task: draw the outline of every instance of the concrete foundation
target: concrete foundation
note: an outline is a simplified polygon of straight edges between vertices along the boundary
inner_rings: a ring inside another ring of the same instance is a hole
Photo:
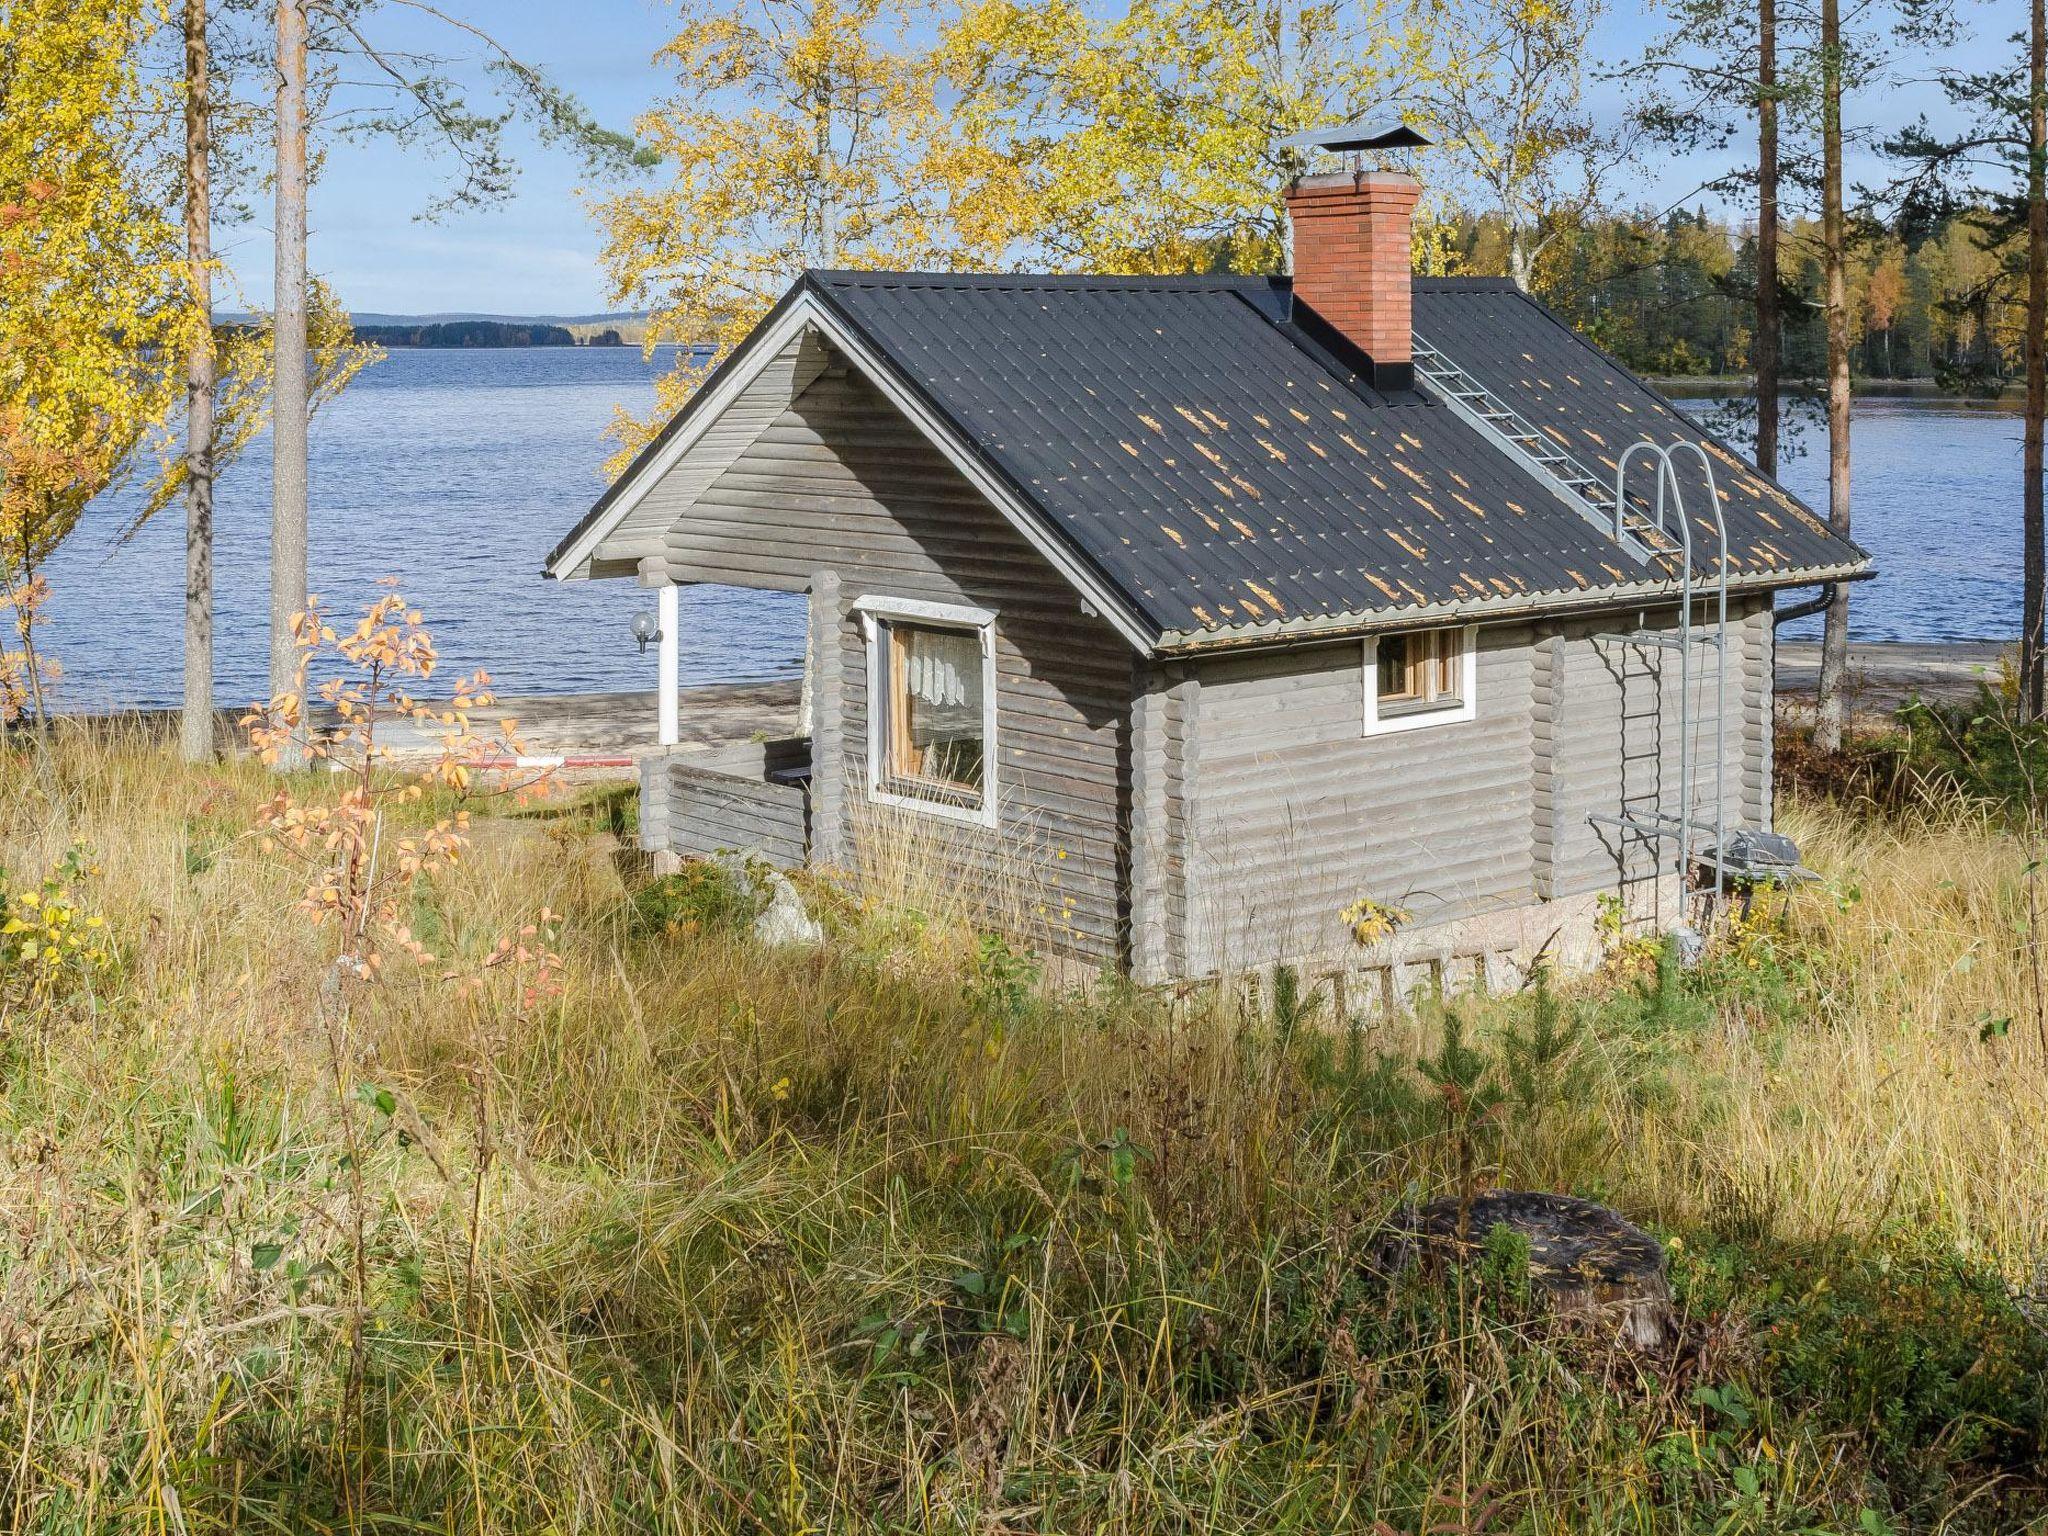
[[[1288,962],[1304,983],[1329,999],[1337,1017],[1408,1012],[1424,997],[1511,992],[1527,984],[1539,962],[1557,976],[1586,974],[1601,962],[1604,952],[1599,927],[1601,893],[1588,893],[1552,901],[1533,901],[1448,922],[1404,930],[1378,943],[1339,953],[1300,957]],[[1680,923],[1685,904],[1675,875],[1639,883],[1628,895],[1626,927],[1630,933],[1664,932]],[[1255,992],[1268,984],[1269,973],[1244,977],[1244,986]]]

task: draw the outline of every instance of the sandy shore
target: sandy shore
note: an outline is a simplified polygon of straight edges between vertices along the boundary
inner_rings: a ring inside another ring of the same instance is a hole
[[[564,695],[499,696],[490,708],[471,716],[478,734],[495,729],[494,722],[507,718],[516,720],[519,745],[528,755],[638,757],[656,746],[656,703],[652,690]],[[791,680],[767,683],[706,685],[682,690],[679,709],[680,747],[704,750],[793,732],[798,718],[800,684]],[[435,751],[438,733],[427,727],[397,721],[379,726],[378,740],[402,755]],[[126,711],[114,717],[167,740],[176,738],[178,712],[167,710]],[[216,728],[223,743],[244,741],[241,711],[220,713]],[[590,776],[629,775],[631,768],[592,769]]]
[[[1963,701],[1974,697],[1980,683],[1997,684],[2000,657],[2010,646],[2005,642],[1965,641],[1940,643],[1877,642],[1851,645],[1849,660],[1851,710],[1860,716],[1885,715],[1915,695],[1933,701]],[[1780,713],[1797,721],[1810,711],[1818,677],[1820,646],[1817,641],[1783,641],[1778,646],[1777,685]]]
[[[655,694],[648,691],[554,696],[501,697],[487,713],[487,719],[515,718],[520,744],[531,754],[639,756],[656,746],[657,718]],[[792,680],[772,683],[711,685],[682,689],[677,713],[682,747],[703,749],[793,733],[797,721],[800,684]],[[412,744],[402,733],[387,738],[401,751]],[[423,732],[419,745],[432,746]]]

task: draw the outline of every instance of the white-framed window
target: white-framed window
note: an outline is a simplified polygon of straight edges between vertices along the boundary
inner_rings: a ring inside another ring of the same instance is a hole
[[[1476,627],[1464,626],[1383,634],[1364,640],[1364,733],[1369,735],[1472,720],[1475,715],[1476,675]]]
[[[975,607],[864,595],[853,604],[864,625],[868,665],[868,791],[872,800],[987,826],[996,825],[996,689],[993,612]]]

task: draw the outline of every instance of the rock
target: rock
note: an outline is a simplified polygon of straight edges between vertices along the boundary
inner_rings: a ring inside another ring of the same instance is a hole
[[[1419,1260],[1469,1264],[1476,1261],[1493,1227],[1506,1226],[1528,1240],[1530,1285],[1556,1315],[1640,1352],[1661,1353],[1670,1349],[1678,1338],[1678,1322],[1665,1270],[1665,1256],[1660,1242],[1607,1207],[1583,1199],[1536,1192],[1488,1191],[1473,1198],[1464,1242],[1458,1238],[1459,1200],[1449,1196],[1403,1212],[1382,1250],[1382,1267],[1392,1274]]]
[[[754,921],[753,934],[757,941],[773,946],[816,945],[824,940],[824,929],[808,912],[792,883],[779,871],[769,870],[761,878],[770,898]]]

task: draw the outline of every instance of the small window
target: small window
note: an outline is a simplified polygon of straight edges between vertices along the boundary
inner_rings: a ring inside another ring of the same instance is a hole
[[[990,820],[993,718],[992,617],[961,609],[962,623],[876,607],[867,612],[872,693],[870,787],[875,798],[984,822]],[[902,602],[896,607],[947,613],[941,606]]]
[[[1474,656],[1473,629],[1466,627],[1381,635],[1367,641],[1365,723],[1367,734],[1473,718]]]

